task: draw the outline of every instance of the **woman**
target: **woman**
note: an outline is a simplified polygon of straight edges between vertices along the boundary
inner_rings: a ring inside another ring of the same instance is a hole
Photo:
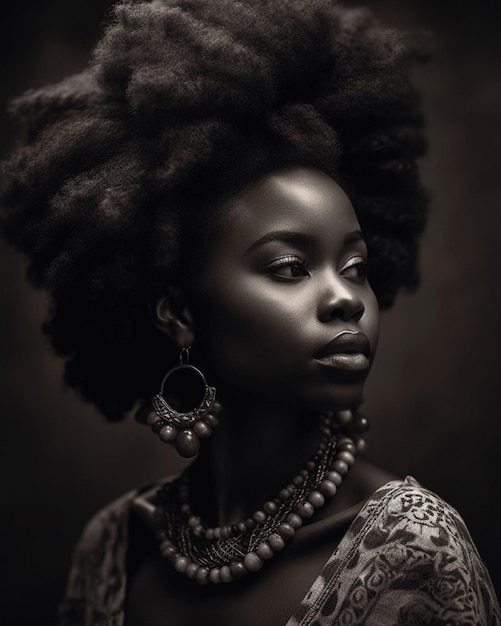
[[[408,80],[409,67],[417,55],[398,33],[380,27],[365,10],[349,11],[325,1],[190,1],[119,2],[87,72],[55,86],[26,94],[15,106],[28,125],[28,143],[6,164],[7,180],[2,196],[5,234],[32,257],[31,278],[50,291],[54,303],[45,328],[58,352],[66,358],[66,380],[113,421],[133,410],[163,440],[194,461],[184,475],[138,490],[103,510],[90,522],[76,550],[60,620],[64,624],[297,624],[500,623],[498,604],[487,573],[457,512],[411,479],[399,480],[360,458],[367,421],[358,411],[377,343],[378,309],[391,306],[399,289],[417,286],[417,240],[423,229],[426,200],[415,165],[424,148],[418,99]]]

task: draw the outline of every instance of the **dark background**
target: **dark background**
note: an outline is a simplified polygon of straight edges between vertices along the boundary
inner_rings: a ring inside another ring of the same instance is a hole
[[[378,359],[367,388],[366,413],[370,416],[369,457],[400,475],[411,474],[456,507],[462,513],[497,588],[501,592],[501,566],[499,482],[501,464],[499,404],[501,363],[501,283],[499,279],[501,163],[501,52],[499,36],[499,0],[478,0],[474,4],[460,0],[372,0],[367,2],[383,20],[401,27],[428,31],[434,48],[434,61],[414,77],[422,90],[430,143],[429,157],[423,162],[423,175],[433,195],[431,215],[422,250],[423,285],[416,295],[401,297],[394,309],[384,315]],[[0,565],[5,606],[0,609],[1,623],[42,626],[54,623],[55,607],[61,595],[72,547],[85,521],[95,510],[126,490],[176,469],[176,458],[144,428],[132,422],[110,425],[61,384],[61,362],[53,356],[39,329],[47,307],[45,295],[32,289],[24,280],[25,260],[16,252],[0,242],[0,410],[2,414]],[[0,36],[2,79],[0,83],[0,157],[4,157],[13,145],[16,134],[5,114],[6,101],[26,88],[57,80],[84,67],[111,2],[104,0],[10,2],[4,2]]]

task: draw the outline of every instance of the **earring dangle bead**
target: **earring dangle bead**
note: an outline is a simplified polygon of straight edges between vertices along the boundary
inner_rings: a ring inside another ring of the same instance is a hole
[[[153,410],[147,415],[147,422],[154,433],[158,435],[161,441],[173,444],[180,455],[186,458],[191,458],[197,455],[200,447],[200,439],[209,437],[212,433],[212,429],[218,424],[218,416],[223,408],[216,398],[216,389],[208,385],[204,376],[200,370],[189,363],[189,348],[183,348],[180,353],[180,364],[170,369],[163,378],[160,390],[152,399]],[[188,398],[184,398],[184,402],[177,397],[182,391]],[[175,387],[174,391],[168,391],[168,387]],[[193,403],[193,395],[198,396]],[[174,409],[173,403],[180,405]],[[189,408],[185,410],[187,403]]]

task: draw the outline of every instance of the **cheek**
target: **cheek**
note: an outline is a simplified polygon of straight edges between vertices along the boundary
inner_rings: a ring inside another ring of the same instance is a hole
[[[379,324],[380,312],[378,302],[374,293],[371,288],[365,299],[365,310],[362,322],[362,331],[366,334],[370,341],[371,345],[372,355],[374,356],[377,347],[379,335]]]
[[[230,378],[235,375],[262,379],[269,376],[269,372],[273,370],[276,375],[278,365],[283,370],[292,367],[295,359],[301,358],[307,352],[306,341],[302,339],[299,331],[304,327],[307,314],[303,307],[286,293],[282,295],[275,285],[268,285],[259,277],[255,279],[244,279],[227,283],[236,286],[232,289],[222,288],[212,290],[211,300],[214,304],[207,302],[204,309],[206,323],[204,328],[208,355],[213,368],[221,377]]]

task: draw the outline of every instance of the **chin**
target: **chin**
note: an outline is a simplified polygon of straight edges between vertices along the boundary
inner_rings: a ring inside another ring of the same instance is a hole
[[[353,409],[359,406],[363,403],[363,382],[356,384],[351,384],[337,385],[335,389],[323,390],[319,391],[315,396],[310,399],[309,406],[309,410],[322,411],[331,411],[347,409]]]

